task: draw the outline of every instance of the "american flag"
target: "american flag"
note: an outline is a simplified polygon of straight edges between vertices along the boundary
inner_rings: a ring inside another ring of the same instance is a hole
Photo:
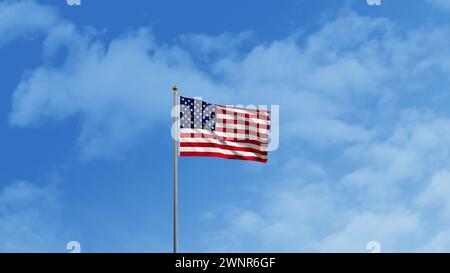
[[[218,157],[230,159],[248,160],[266,163],[268,159],[268,155],[267,151],[270,128],[270,110],[251,109],[218,105],[205,102],[201,100],[184,97],[180,96],[180,111],[179,150],[180,156],[201,156]]]

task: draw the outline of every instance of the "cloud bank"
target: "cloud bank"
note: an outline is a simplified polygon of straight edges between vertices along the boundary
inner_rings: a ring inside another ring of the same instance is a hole
[[[39,5],[33,1],[14,1],[9,0],[0,2],[0,48],[9,42],[19,38],[26,39],[32,38],[34,36],[39,33],[44,33],[54,25],[59,19],[57,12],[53,8]]]
[[[59,217],[58,200],[58,193],[56,189],[53,185],[48,185],[40,187],[32,184],[26,181],[17,181],[7,185],[0,190],[0,252],[44,252],[55,251],[55,249],[65,250],[65,244],[59,244],[58,238],[60,229],[58,221]]]
[[[447,11],[450,11],[450,1],[448,0],[427,0],[428,3],[438,8],[440,8]]]

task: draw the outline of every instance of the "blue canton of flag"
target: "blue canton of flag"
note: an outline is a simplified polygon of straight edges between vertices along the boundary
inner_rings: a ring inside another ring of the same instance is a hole
[[[216,106],[212,104],[199,100],[180,96],[180,128],[202,129],[206,129],[211,131],[215,131],[215,126]]]

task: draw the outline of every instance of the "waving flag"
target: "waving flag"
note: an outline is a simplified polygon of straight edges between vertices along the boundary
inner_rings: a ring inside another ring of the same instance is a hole
[[[212,104],[199,100],[180,96],[180,113],[179,148],[180,156],[201,156],[218,157],[230,159],[247,160],[256,161],[266,163],[268,159],[268,155],[267,151],[270,128],[270,111],[265,110],[231,107]]]

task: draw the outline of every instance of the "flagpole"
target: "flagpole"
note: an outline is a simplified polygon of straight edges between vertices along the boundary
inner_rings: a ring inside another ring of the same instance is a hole
[[[177,196],[178,169],[178,133],[179,127],[177,127],[177,116],[179,114],[173,115],[173,126],[175,126],[175,134],[173,137],[174,161],[173,170],[173,253],[177,253]],[[172,86],[173,96],[173,106],[175,110],[177,109],[178,89],[176,85]]]

